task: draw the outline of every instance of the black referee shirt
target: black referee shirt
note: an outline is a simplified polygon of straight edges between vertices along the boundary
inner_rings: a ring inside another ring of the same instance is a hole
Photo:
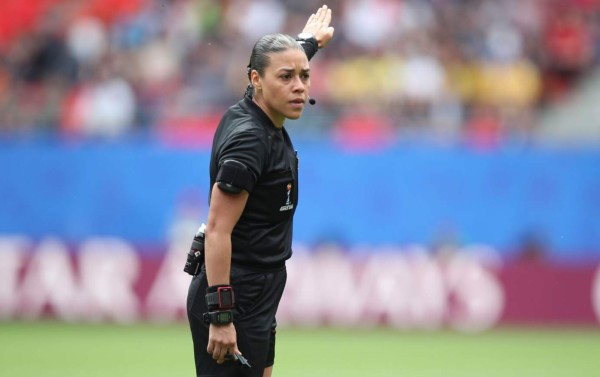
[[[249,198],[241,216],[232,232],[232,264],[261,268],[275,268],[283,265],[291,256],[293,217],[298,201],[298,160],[289,136],[285,129],[277,129],[266,114],[250,98],[245,97],[225,113],[215,133],[213,142],[210,166],[211,190],[214,185],[221,165],[225,160],[234,160],[246,166],[253,175],[253,182],[249,191]]]

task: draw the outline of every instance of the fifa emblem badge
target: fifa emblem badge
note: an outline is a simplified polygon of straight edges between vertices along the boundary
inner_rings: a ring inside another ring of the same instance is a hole
[[[293,184],[289,183],[287,185],[287,198],[284,206],[280,207],[280,212],[283,211],[285,211],[293,209],[293,205],[291,201],[291,195],[292,185]]]
[[[292,187],[291,183],[288,183],[287,188],[287,196],[286,205],[290,205],[291,203],[290,196]]]

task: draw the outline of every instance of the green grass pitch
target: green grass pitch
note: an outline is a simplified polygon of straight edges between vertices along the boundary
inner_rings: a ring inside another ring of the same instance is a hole
[[[472,335],[450,332],[400,331],[380,328],[352,330],[281,328],[278,332],[277,352],[274,376],[281,377],[369,376],[446,377],[585,377],[600,376],[600,329],[500,329]],[[76,324],[71,325],[53,322],[0,322],[0,376],[15,377],[141,377],[166,376],[175,377],[194,376],[191,339],[186,324],[166,325],[137,324],[132,326]]]

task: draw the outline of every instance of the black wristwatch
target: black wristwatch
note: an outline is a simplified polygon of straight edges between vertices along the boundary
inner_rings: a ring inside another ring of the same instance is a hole
[[[318,48],[318,42],[315,36],[311,33],[305,32],[303,32],[297,35],[297,41],[301,41],[305,42],[314,43]]]
[[[233,311],[229,310],[219,311],[208,312],[203,314],[203,318],[205,323],[210,324],[221,325],[228,324],[233,322]]]
[[[318,42],[315,36],[311,33],[306,32],[302,32],[297,36],[296,40],[302,45],[309,60],[315,55],[318,50]]]

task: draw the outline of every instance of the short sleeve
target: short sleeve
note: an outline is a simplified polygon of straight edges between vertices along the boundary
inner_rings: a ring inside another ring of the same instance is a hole
[[[238,166],[240,170],[234,174],[239,182],[238,187],[251,192],[261,175],[267,156],[267,147],[259,134],[251,131],[246,131],[242,132],[237,132],[229,136],[223,145],[218,156],[218,163],[217,182],[225,173],[224,165]],[[236,186],[235,181],[227,182]],[[232,176],[228,171],[227,176]]]

